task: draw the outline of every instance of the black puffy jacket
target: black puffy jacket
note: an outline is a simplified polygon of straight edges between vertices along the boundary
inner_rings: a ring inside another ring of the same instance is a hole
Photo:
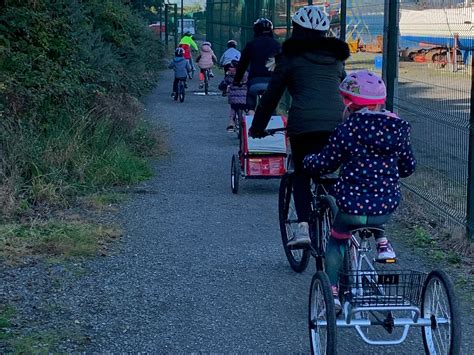
[[[281,51],[281,44],[271,36],[267,35],[261,35],[247,43],[241,55],[235,78],[235,83],[240,83],[247,68],[249,72],[248,79],[250,82],[253,78],[262,77],[270,77],[272,74],[265,65],[270,57],[274,57]]]
[[[288,116],[288,133],[290,137],[305,133],[320,131],[333,131],[342,118],[344,107],[342,100],[339,94],[339,85],[345,76],[344,66],[343,62],[348,58],[350,54],[348,46],[344,41],[330,37],[320,37],[311,41],[291,38],[284,42],[282,54],[277,57],[277,64],[272,76],[267,90],[257,108],[251,129],[255,132],[265,130],[272,113],[276,108],[286,88],[292,97],[291,105]]]

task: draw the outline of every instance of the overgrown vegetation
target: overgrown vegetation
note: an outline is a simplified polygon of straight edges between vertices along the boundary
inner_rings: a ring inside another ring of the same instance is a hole
[[[155,151],[156,137],[152,136],[140,118],[142,108],[138,98],[155,84],[162,49],[142,18],[134,9],[135,1],[107,0],[64,1],[48,0],[40,1],[24,0],[0,2],[0,202],[2,215],[9,217],[24,213],[32,207],[46,204],[67,205],[78,194],[115,185],[135,183],[149,177],[151,173],[145,158]]]
[[[21,224],[15,223],[0,225],[0,260],[14,262],[20,257],[29,256],[43,255],[60,259],[81,256],[93,256],[97,255],[99,251],[105,252],[109,243],[121,235],[120,229],[116,227],[99,225],[82,221],[50,221],[46,222],[25,223]]]

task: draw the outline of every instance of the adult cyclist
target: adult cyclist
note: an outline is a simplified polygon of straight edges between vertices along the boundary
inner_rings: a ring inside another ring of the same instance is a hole
[[[281,45],[273,37],[273,25],[271,21],[265,18],[260,18],[254,22],[254,39],[246,44],[241,56],[234,81],[235,85],[239,85],[248,67],[248,82],[247,105],[253,112],[257,103],[257,93],[266,89],[270,80],[272,74],[266,66],[267,61],[271,58],[276,56],[281,51]]]
[[[291,105],[288,116],[288,131],[294,164],[294,200],[299,223],[295,235],[289,240],[288,245],[297,248],[303,248],[310,244],[308,220],[309,221],[311,199],[310,186],[310,177],[303,169],[303,160],[306,155],[312,153],[319,153],[328,141],[330,135],[341,120],[344,109],[344,105],[339,93],[339,85],[345,76],[344,62],[350,55],[348,46],[344,41],[326,36],[331,23],[326,15],[318,6],[305,6],[297,10],[292,19],[293,29],[291,37],[283,43],[282,52],[276,59],[276,66],[267,89],[258,106],[249,133],[254,138],[264,137],[264,131],[286,88],[292,97]]]
[[[185,32],[179,43],[179,47],[183,48],[184,50],[184,58],[189,61],[192,71],[191,77],[192,76],[193,76],[195,71],[195,67],[193,62],[192,53],[191,53],[193,48],[195,51],[199,51],[199,49],[192,37],[192,34],[188,31],[189,32]]]

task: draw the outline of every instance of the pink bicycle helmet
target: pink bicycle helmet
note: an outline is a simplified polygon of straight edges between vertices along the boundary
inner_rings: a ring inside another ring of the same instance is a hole
[[[358,106],[367,106],[380,104],[384,104],[386,99],[386,87],[382,79],[378,75],[366,70],[362,70],[351,73],[347,76],[340,85],[340,92],[346,106],[350,105],[352,103]]]

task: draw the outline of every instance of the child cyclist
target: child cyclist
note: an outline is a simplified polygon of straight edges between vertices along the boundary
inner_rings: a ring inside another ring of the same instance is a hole
[[[184,48],[178,47],[175,51],[175,58],[171,62],[168,67],[169,69],[173,69],[175,73],[175,76],[173,84],[173,91],[171,95],[173,98],[178,88],[178,83],[180,80],[185,81],[189,74],[191,73],[192,69],[189,61],[184,58]]]
[[[340,85],[340,92],[346,106],[345,114],[348,118],[339,125],[331,136],[328,145],[318,154],[307,155],[303,162],[305,169],[316,175],[320,175],[336,171],[340,167],[339,178],[333,190],[339,210],[336,214],[326,252],[325,268],[331,282],[336,311],[342,309],[338,296],[338,274],[342,267],[345,247],[353,229],[366,226],[377,226],[381,228],[389,219],[400,203],[400,195],[399,177],[409,177],[414,171],[416,163],[410,144],[410,125],[393,113],[382,109],[386,96],[386,88],[381,78],[368,71],[359,71],[348,75]],[[382,231],[374,230],[378,260],[394,259],[396,255],[390,243]]]
[[[227,132],[233,132],[235,128],[235,121],[236,115],[238,110],[247,110],[247,104],[246,106],[247,96],[247,82],[248,74],[246,71],[243,77],[239,86],[233,85],[233,81],[236,73],[236,69],[239,63],[237,60],[233,60],[230,64],[224,80],[228,96],[228,102],[230,106],[229,120],[227,128]]]
[[[204,85],[204,71],[209,68],[210,71],[208,76],[213,77],[212,68],[215,62],[217,62],[217,58],[214,53],[211,47],[211,43],[206,41],[201,44],[200,53],[196,60],[197,65],[200,69],[200,83],[199,87],[202,88]]]

